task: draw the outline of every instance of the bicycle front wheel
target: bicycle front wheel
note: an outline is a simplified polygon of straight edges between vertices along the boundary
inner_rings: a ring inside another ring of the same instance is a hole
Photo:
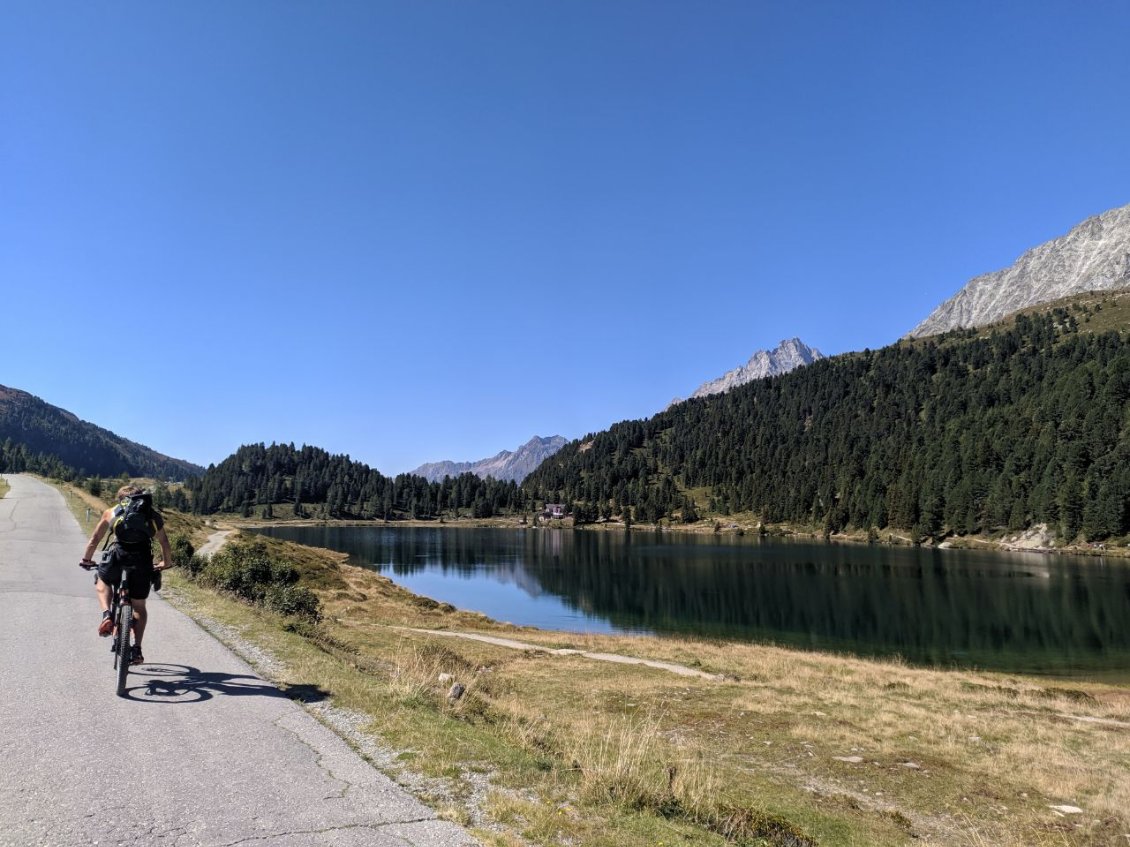
[[[133,610],[131,604],[125,603],[119,608],[116,667],[117,684],[116,692],[118,696],[125,696],[127,678],[131,655],[131,640],[133,616]]]

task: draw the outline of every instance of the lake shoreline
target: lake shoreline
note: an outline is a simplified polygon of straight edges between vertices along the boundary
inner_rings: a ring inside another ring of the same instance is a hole
[[[404,780],[408,768],[430,777],[426,790],[492,844],[514,843],[498,832],[545,833],[530,843],[607,843],[609,832],[624,847],[646,847],[656,842],[715,845],[717,838],[697,823],[708,816],[670,813],[691,808],[701,792],[718,812],[744,808],[787,824],[822,845],[997,844],[1008,847],[1110,843],[1126,830],[1127,787],[1108,778],[1126,753],[1127,687],[978,670],[920,668],[895,659],[869,659],[767,644],[730,644],[708,639],[579,634],[510,626],[433,602],[324,548],[302,565],[304,583],[315,586],[323,602],[324,620],[308,636],[237,602],[185,585],[201,611],[281,658],[282,681],[315,685],[393,747],[388,759]],[[684,677],[653,667],[592,661],[584,653],[615,653],[688,667],[718,678]],[[272,559],[299,556],[292,542],[269,540]],[[1054,808],[1068,803],[1083,810],[1065,831]],[[534,651],[509,645],[514,638],[538,646]]]
[[[421,597],[479,612],[492,619],[546,631],[702,638],[737,643],[766,643],[866,657],[899,657],[920,667],[959,667],[1077,679],[1103,677],[1130,662],[1130,640],[1122,623],[1130,620],[1123,588],[1130,588],[1130,571],[1113,562],[1103,565],[1068,555],[1034,557],[994,550],[955,550],[947,555],[922,547],[837,543],[801,536],[746,536],[644,531],[630,533],[515,532],[513,526],[445,529],[439,525],[292,525],[248,528],[271,537],[335,551]]]
[[[894,547],[912,547],[1008,553],[1032,553],[1100,558],[1130,559],[1130,547],[1099,544],[1066,545],[1018,543],[1010,536],[958,535],[952,534],[918,543],[896,530],[884,531],[874,538],[861,531],[833,533],[829,535],[810,527],[737,523],[731,522],[723,526],[705,520],[690,524],[650,524],[636,523],[626,528],[623,523],[613,521],[575,526],[571,520],[554,520],[531,525],[513,517],[497,518],[417,519],[394,520],[332,519],[253,519],[225,516],[206,520],[205,524],[219,528],[252,529],[271,527],[352,527],[422,528],[543,530],[569,530],[578,532],[653,533],[684,533],[703,536],[785,538],[818,543]]]

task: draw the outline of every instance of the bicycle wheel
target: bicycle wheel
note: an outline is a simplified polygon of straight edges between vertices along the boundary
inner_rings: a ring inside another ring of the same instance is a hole
[[[131,655],[130,645],[131,641],[131,630],[133,618],[133,609],[130,604],[126,603],[121,606],[119,611],[117,645],[116,667],[117,675],[117,687],[116,692],[120,697],[125,695],[127,678]]]

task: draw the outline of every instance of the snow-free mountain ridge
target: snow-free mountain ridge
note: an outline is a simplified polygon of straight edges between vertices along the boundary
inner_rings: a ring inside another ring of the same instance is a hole
[[[0,385],[0,443],[9,442],[25,449],[31,454],[54,457],[64,465],[88,474],[112,477],[121,474],[179,480],[202,473],[204,469],[196,464],[168,456],[83,420],[71,412],[51,404],[23,390]]]
[[[960,328],[978,327],[993,323],[1021,309],[1089,291],[1130,288],[1130,204],[1087,219],[1072,229],[1065,235],[1028,250],[1010,267],[976,277],[968,282],[958,293],[938,307],[907,335],[914,337],[933,335]]]
[[[427,478],[431,482],[441,481],[446,476],[454,477],[467,472],[473,473],[481,478],[492,477],[499,480],[520,483],[547,458],[553,455],[567,443],[564,437],[558,435],[546,438],[536,436],[513,452],[504,450],[492,457],[473,462],[442,461],[422,465],[410,473]]]
[[[784,340],[772,351],[761,350],[753,354],[746,364],[727,372],[720,377],[702,384],[691,396],[697,398],[728,391],[736,387],[761,378],[784,374],[825,357],[819,350],[810,347],[796,337]]]

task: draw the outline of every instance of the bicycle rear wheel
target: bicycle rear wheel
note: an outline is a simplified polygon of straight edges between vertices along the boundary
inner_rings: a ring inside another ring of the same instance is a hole
[[[118,696],[124,696],[131,656],[131,648],[130,650],[133,617],[133,609],[130,604],[125,603],[120,607],[117,625],[119,630],[116,639],[117,648],[116,663],[117,687],[116,692]]]

